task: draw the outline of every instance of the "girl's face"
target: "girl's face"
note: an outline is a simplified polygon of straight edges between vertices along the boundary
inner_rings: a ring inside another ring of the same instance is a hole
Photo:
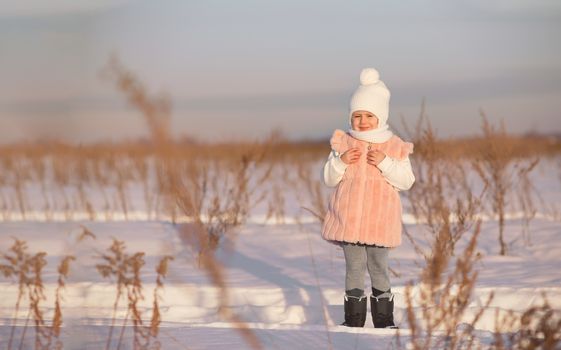
[[[354,111],[351,117],[351,125],[354,131],[364,131],[378,128],[378,118],[373,114],[367,111]]]

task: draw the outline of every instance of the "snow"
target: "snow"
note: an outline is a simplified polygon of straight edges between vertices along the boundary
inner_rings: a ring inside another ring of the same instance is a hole
[[[43,273],[46,300],[40,302],[47,321],[53,317],[58,264],[64,256],[71,254],[78,258],[70,264],[70,274],[63,292],[62,312],[64,320],[62,340],[66,349],[105,348],[116,293],[115,283],[100,276],[95,267],[114,238],[125,242],[127,253],[144,252],[145,263],[142,270],[144,300],[140,302],[143,317],[148,323],[151,314],[156,277],[155,267],[163,256],[172,255],[175,259],[169,263],[169,275],[165,278],[160,303],[162,321],[159,338],[163,349],[249,349],[236,328],[218,313],[220,290],[211,283],[205,271],[197,267],[197,254],[180,233],[183,225],[189,225],[189,219],[180,217],[175,224],[163,217],[154,217],[138,209],[125,216],[117,212],[109,219],[103,215],[89,221],[86,213],[75,213],[70,221],[63,212],[54,211],[48,215],[39,210],[27,212],[24,219],[16,210],[0,221],[0,252],[4,253],[13,243],[12,237],[27,241],[30,253],[46,251],[48,264]],[[374,329],[369,314],[365,328],[349,328],[337,325],[343,321],[344,257],[341,247],[323,241],[319,234],[320,226],[311,216],[288,217],[281,223],[266,219],[262,213],[255,212],[247,223],[229,234],[221,243],[216,255],[224,267],[228,296],[228,308],[246,323],[266,349],[358,349],[391,348],[396,346],[396,330]],[[495,324],[495,312],[505,313],[509,310],[519,313],[531,306],[541,305],[541,292],[546,293],[551,306],[561,310],[561,223],[548,213],[541,211],[529,224],[529,243],[521,238],[523,219],[514,209],[508,215],[504,238],[510,243],[509,256],[498,256],[497,221],[485,215],[477,249],[483,259],[476,265],[479,272],[477,284],[463,322],[469,322],[491,292],[495,293],[494,299],[475,327],[477,339],[483,344],[490,344]],[[405,284],[417,280],[423,263],[408,239],[404,237],[402,246],[390,251],[390,267],[400,275],[391,275],[392,290],[395,295],[395,321],[400,327],[402,345],[406,344],[408,333],[405,309]],[[0,344],[4,347],[10,335],[18,289],[17,285],[4,277],[0,282]],[[561,191],[555,172],[538,171],[535,183],[547,190],[547,201],[561,200]],[[403,219],[407,231],[424,246],[429,245],[421,224],[406,212]],[[125,299],[120,301],[116,316],[116,328],[113,333],[113,347],[117,346],[119,332],[126,313]],[[18,314],[15,340],[18,345],[27,314],[25,301]],[[131,348],[133,333],[130,318],[125,329],[122,348]],[[83,227],[97,236],[77,241]],[[26,347],[33,348],[34,332],[28,328]],[[298,211],[293,199],[289,204],[293,213]],[[421,286],[415,284],[412,295],[417,295]],[[460,251],[466,243],[464,239],[457,244]],[[365,275],[366,290],[370,288],[369,277]]]

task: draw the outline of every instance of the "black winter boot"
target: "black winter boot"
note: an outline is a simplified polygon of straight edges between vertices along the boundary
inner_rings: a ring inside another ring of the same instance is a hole
[[[375,328],[399,328],[394,324],[393,317],[393,309],[394,307],[393,294],[389,297],[379,298],[378,295],[380,295],[384,292],[382,292],[373,288],[373,293],[370,297],[371,303],[371,312],[373,323]],[[391,293],[391,289],[387,291]]]
[[[367,311],[367,295],[357,296],[350,295],[346,293],[344,299],[344,304],[345,322],[340,325],[351,327],[364,327]]]

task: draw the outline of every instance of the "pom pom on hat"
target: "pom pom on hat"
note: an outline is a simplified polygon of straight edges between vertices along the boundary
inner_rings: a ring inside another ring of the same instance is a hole
[[[366,68],[361,71],[360,78],[361,85],[367,85],[376,84],[379,80],[379,73],[376,69],[372,68]]]
[[[360,74],[360,84],[353,94],[350,103],[349,124],[351,124],[350,118],[355,111],[362,110],[373,113],[378,118],[378,128],[381,128],[385,126],[387,122],[389,111],[390,92],[384,83],[380,78],[379,72],[373,68],[364,68]]]

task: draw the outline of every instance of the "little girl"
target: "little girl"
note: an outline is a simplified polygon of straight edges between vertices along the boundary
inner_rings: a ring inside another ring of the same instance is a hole
[[[366,319],[367,300],[364,294],[364,274],[367,267],[371,280],[372,287],[371,304],[371,312],[373,323],[376,328],[396,328],[393,319],[393,295],[390,288],[388,264],[388,250],[401,244],[401,219],[402,209],[398,191],[410,189],[415,179],[408,156],[413,152],[413,144],[402,140],[391,132],[387,124],[390,94],[384,83],[380,80],[378,71],[372,68],[365,68],[360,75],[360,85],[351,98],[349,119],[350,128],[347,132],[335,130],[330,141],[332,150],[323,170],[323,178],[327,186],[337,187],[330,199],[329,205],[322,229],[322,237],[343,247],[346,265],[346,271],[344,305],[345,321],[342,325],[353,327],[363,327]]]

